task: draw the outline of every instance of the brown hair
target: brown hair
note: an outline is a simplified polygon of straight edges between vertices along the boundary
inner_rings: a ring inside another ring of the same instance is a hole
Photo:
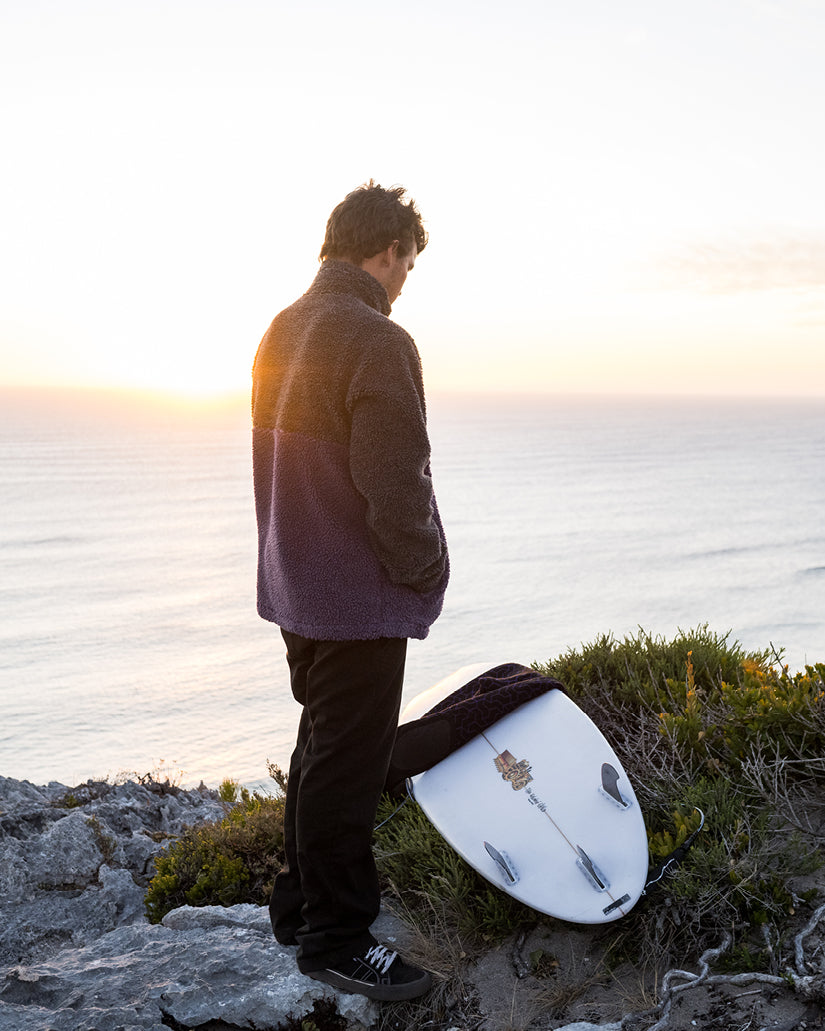
[[[327,258],[352,261],[358,263],[386,249],[397,239],[401,253],[406,255],[414,246],[419,254],[426,246],[428,239],[422,220],[413,200],[403,201],[406,191],[401,185],[385,189],[371,180],[350,193],[335,208],[328,219],[324,242],[319,256],[321,261]]]

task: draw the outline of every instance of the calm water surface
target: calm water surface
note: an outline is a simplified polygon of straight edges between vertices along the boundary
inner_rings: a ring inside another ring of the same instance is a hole
[[[289,693],[280,635],[255,614],[255,534],[248,417],[244,409],[174,417],[155,411],[4,398],[0,427],[0,775],[72,783],[92,777],[164,767],[190,783],[216,783],[228,775],[252,784],[266,779],[266,758],[286,764],[298,713]],[[640,627],[663,636],[705,623],[758,651],[775,644],[793,668],[825,658],[825,404],[791,403],[445,398],[430,399],[434,478],[451,548],[452,580],[443,614],[425,642],[411,642],[405,694],[408,698],[468,661],[543,660],[608,631],[620,638]]]

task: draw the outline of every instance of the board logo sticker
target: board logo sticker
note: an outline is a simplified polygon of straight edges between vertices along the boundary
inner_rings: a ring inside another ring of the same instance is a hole
[[[505,750],[494,759],[496,768],[504,780],[510,782],[513,789],[517,791],[523,789],[532,780],[531,767],[527,760],[516,761],[514,756],[509,751]]]

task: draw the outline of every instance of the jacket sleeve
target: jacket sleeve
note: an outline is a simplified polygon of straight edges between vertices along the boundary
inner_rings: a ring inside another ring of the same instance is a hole
[[[420,362],[414,343],[405,333],[403,338],[393,339],[362,362],[352,379],[347,402],[351,417],[350,468],[354,485],[365,500],[367,523],[373,548],[391,580],[422,593],[435,589],[443,580],[447,567],[447,547],[436,508],[429,464],[430,454]]]

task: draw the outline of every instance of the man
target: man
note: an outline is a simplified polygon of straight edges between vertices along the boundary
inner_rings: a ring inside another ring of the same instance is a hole
[[[447,547],[432,488],[421,363],[412,337],[387,317],[428,238],[418,212],[401,187],[385,190],[371,181],[345,197],[328,218],[319,271],[308,292],[276,317],[260,343],[253,372],[253,461],[259,542],[258,612],[279,625],[286,644],[292,692],[303,707],[289,774],[285,807],[285,867],[275,880],[270,907],[273,931],[281,944],[298,944],[297,963],[303,973],[341,989],[385,1000],[411,999],[427,991],[431,977],[377,942],[369,931],[381,904],[371,844],[375,815],[395,739],[408,637],[423,639],[440,612],[448,577]]]

